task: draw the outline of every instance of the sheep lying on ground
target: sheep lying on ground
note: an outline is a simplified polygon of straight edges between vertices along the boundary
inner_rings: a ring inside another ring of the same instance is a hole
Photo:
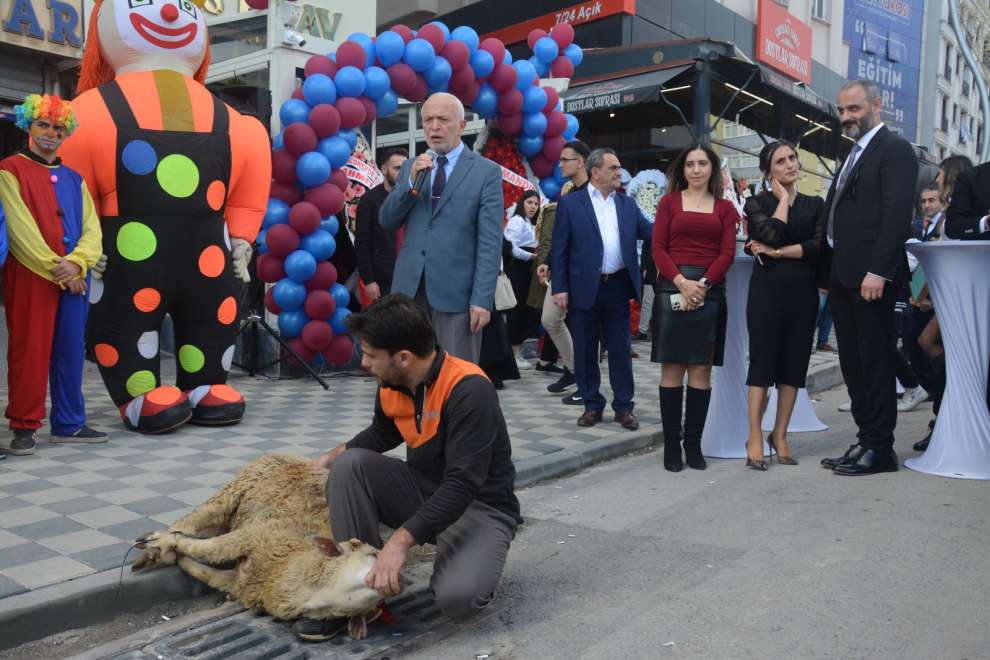
[[[327,472],[313,473],[305,459],[282,455],[267,455],[244,468],[231,482],[164,532],[149,533],[137,540],[142,553],[131,565],[134,571],[177,563],[189,575],[237,598],[244,605],[280,619],[350,617],[349,632],[357,640],[366,636],[366,624],[378,616],[381,595],[363,582],[376,558],[376,549],[355,539],[338,544],[330,540],[329,513],[324,493]],[[236,561],[235,568],[223,569],[213,566]]]

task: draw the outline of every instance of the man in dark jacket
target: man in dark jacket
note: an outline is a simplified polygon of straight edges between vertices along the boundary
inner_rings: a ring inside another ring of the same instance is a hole
[[[365,290],[372,302],[390,292],[397,249],[394,232],[387,231],[378,223],[379,209],[396,182],[403,164],[408,158],[408,151],[399,148],[381,150],[376,162],[384,177],[383,183],[369,190],[361,197],[357,208],[355,234],[355,250],[359,274],[365,286]]]

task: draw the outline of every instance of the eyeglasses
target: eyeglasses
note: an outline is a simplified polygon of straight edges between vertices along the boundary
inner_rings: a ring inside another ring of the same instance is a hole
[[[561,162],[570,162],[580,160],[577,158],[570,158],[560,157],[559,160]]]

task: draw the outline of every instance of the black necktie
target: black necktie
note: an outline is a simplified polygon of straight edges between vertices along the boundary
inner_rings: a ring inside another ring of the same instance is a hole
[[[440,200],[446,181],[446,176],[445,167],[447,163],[447,157],[442,155],[437,158],[437,170],[432,184],[431,201],[431,210],[435,212]]]

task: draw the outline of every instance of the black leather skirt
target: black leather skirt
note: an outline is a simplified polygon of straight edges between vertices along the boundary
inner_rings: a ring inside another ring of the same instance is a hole
[[[675,311],[671,308],[670,297],[679,291],[672,281],[662,279],[655,286],[655,300],[653,309],[654,329],[651,357],[652,361],[658,363],[691,364],[712,364],[719,367],[723,364],[727,319],[726,301],[724,283],[709,288],[703,306],[693,311]],[[693,266],[680,266],[680,272],[689,279],[696,280],[703,276],[706,268]]]

